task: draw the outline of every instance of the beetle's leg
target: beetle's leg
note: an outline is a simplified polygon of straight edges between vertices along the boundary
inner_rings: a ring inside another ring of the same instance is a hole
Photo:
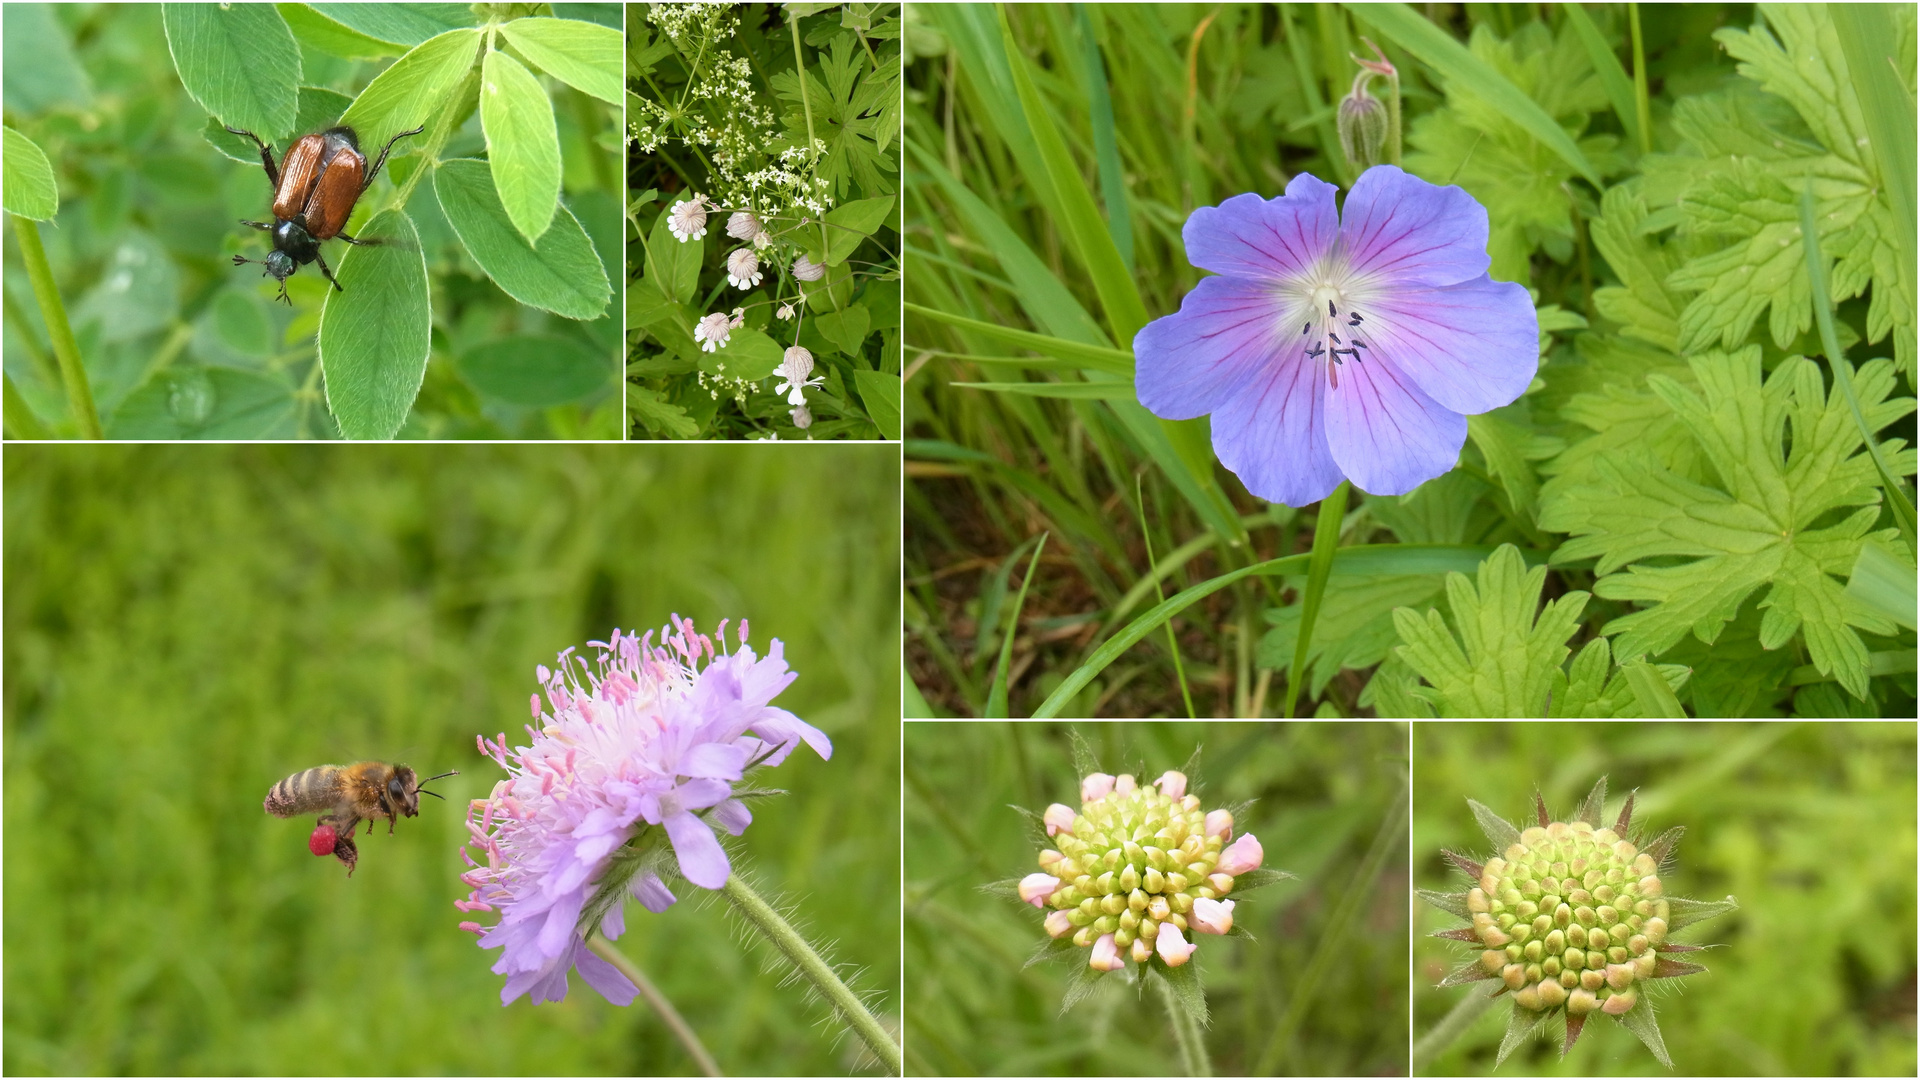
[[[265,144],[252,132],[227,126],[226,130],[231,133],[244,136],[254,141],[259,148],[263,165],[270,181],[270,185],[277,194],[279,186],[279,174],[273,160],[271,148]]]
[[[240,223],[247,226],[267,231],[271,231],[275,226],[265,223],[250,221],[242,219]]]
[[[323,257],[316,250],[315,258],[320,270],[327,279],[339,291],[344,292],[344,288],[335,279],[326,263]]]
[[[380,241],[361,241],[343,232],[335,233],[335,238],[340,239],[350,244],[362,246],[378,246]]]
[[[383,148],[373,168],[368,172],[361,189],[362,193],[370,187],[384,163],[393,144],[400,138],[419,134],[424,131],[424,125],[411,130],[394,135]]]

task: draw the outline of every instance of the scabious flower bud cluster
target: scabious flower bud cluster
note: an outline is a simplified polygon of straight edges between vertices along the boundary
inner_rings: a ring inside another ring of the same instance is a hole
[[[1264,852],[1251,832],[1234,839],[1232,815],[1225,810],[1202,811],[1200,798],[1186,793],[1187,777],[1169,770],[1150,786],[1139,785],[1132,775],[1091,774],[1083,780],[1079,811],[1060,803],[1049,806],[1041,820],[1055,846],[1039,853],[1040,871],[1019,882],[1019,898],[1049,912],[1044,925],[1049,934],[1090,950],[1089,966],[1100,971],[1119,970],[1128,957],[1144,965],[1156,954],[1170,967],[1185,965],[1198,945],[1188,935],[1228,933],[1232,927],[1235,902],[1226,898],[1238,876],[1260,867]]]
[[[1478,885],[1467,894],[1473,929],[1482,945],[1481,967],[1507,984],[1516,1005],[1540,1012],[1565,1004],[1569,1014],[1580,1015],[1598,1010],[1616,1016],[1632,1010],[1639,1001],[1639,984],[1652,977],[1668,930],[1669,904],[1663,897],[1655,859],[1609,829],[1578,821],[1525,829],[1519,842],[1486,863]]]
[[[1672,1068],[1646,989],[1652,981],[1703,973],[1704,966],[1672,958],[1704,947],[1671,940],[1673,933],[1738,908],[1733,898],[1709,902],[1670,897],[1658,871],[1685,830],[1675,827],[1650,840],[1629,836],[1635,798],[1630,794],[1611,827],[1602,826],[1607,781],[1602,777],[1570,821],[1553,821],[1541,796],[1534,797],[1535,823],[1522,831],[1472,799],[1468,806],[1499,854],[1483,863],[1452,852],[1442,852],[1473,884],[1464,892],[1418,891],[1423,898],[1471,924],[1434,935],[1471,945],[1476,957],[1442,980],[1441,986],[1496,982],[1492,992],[1513,1002],[1508,1037],[1501,1043],[1500,1061],[1549,1020],[1564,1017],[1563,1055],[1574,1046],[1589,1019],[1598,1014],[1612,1017],[1633,1032],[1662,1063]]]

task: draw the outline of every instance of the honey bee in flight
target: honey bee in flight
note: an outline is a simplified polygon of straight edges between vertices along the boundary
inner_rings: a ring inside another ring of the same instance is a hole
[[[459,773],[452,771],[420,781],[409,766],[366,760],[349,766],[321,765],[285,778],[270,789],[262,805],[267,813],[284,818],[317,811],[322,812],[308,845],[315,856],[332,854],[347,866],[350,877],[357,863],[357,849],[352,837],[359,822],[366,821],[371,835],[376,820],[386,818],[391,836],[398,815],[417,816],[419,794],[443,797],[422,788],[424,783]]]

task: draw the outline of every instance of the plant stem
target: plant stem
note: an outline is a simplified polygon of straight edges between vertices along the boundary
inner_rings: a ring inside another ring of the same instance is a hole
[[[674,1006],[630,959],[616,949],[611,943],[596,935],[588,939],[588,948],[614,966],[638,988],[640,994],[656,1012],[706,1076],[718,1077],[723,1075],[717,1063]]]
[[[104,438],[85,370],[35,222],[11,214],[32,287],[40,307],[54,353],[58,360],[62,379],[71,411],[81,437],[96,440]]]
[[[1154,558],[1152,540],[1145,514],[1143,480],[1136,474],[1136,502],[1145,550],[1149,565],[1149,575],[1152,581],[1157,602],[1164,602],[1165,596],[1160,584],[1161,580]],[[1177,640],[1171,625],[1172,619],[1164,624],[1170,653],[1176,669],[1176,674],[1190,720],[1196,718],[1194,707]]]
[[[805,939],[736,874],[729,877],[722,891],[738,912],[757,929],[793,963],[797,971],[823,995],[893,1076],[903,1072],[902,1051],[878,1021]]]
[[[1203,1033],[1190,1012],[1181,1006],[1172,988],[1162,983],[1160,990],[1170,1019],[1181,1061],[1189,1077],[1209,1077],[1213,1075]]]
[[[1876,434],[1869,426],[1861,409],[1852,380],[1852,371],[1839,344],[1835,330],[1825,264],[1819,245],[1812,187],[1809,179],[1801,194],[1799,208],[1801,230],[1815,314],[1823,347],[1827,353],[1835,384],[1843,394],[1878,474],[1910,556],[1916,555],[1916,528],[1914,507],[1907,497],[1904,484],[1890,469],[1882,454]]]
[[[1292,720],[1305,668],[1313,629],[1339,540],[1339,534],[1351,488],[1350,481],[1343,480],[1333,492],[1320,502],[1301,618],[1284,700],[1283,717]]]
[[[1401,165],[1402,153],[1402,111],[1400,82],[1396,66],[1388,76],[1389,88],[1389,131],[1387,145],[1387,162],[1396,166]]]
[[[1411,1072],[1417,1075],[1435,1057],[1469,1029],[1494,1003],[1496,999],[1475,986],[1461,999],[1441,1022],[1418,1040],[1412,1047],[1410,1058]]]

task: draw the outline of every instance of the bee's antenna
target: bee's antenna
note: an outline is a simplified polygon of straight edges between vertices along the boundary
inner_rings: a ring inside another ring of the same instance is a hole
[[[457,769],[428,778],[417,783],[415,789],[416,793],[431,795],[444,801],[444,797],[434,792],[430,791],[424,789],[424,784],[439,779],[450,776],[459,775]]]

